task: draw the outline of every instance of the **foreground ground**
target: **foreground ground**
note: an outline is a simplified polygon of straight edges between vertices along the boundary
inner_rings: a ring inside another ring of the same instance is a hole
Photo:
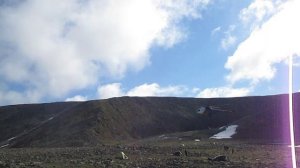
[[[44,167],[48,168],[69,167],[81,167],[85,168],[96,167],[121,167],[154,167],[198,167],[217,168],[221,167],[248,168],[281,168],[290,167],[290,149],[285,145],[270,145],[252,144],[244,142],[217,140],[188,140],[172,139],[170,140],[148,140],[125,143],[112,143],[95,147],[67,148],[34,148],[12,149],[0,149],[0,167]],[[208,160],[209,157],[213,157],[219,155],[227,155],[228,161],[213,162]],[[123,152],[128,156],[128,160],[121,159],[121,152]],[[172,154],[177,151],[182,151],[182,156],[176,156]],[[224,150],[224,146],[228,146],[229,150]],[[187,157],[185,154],[185,149],[187,152]]]

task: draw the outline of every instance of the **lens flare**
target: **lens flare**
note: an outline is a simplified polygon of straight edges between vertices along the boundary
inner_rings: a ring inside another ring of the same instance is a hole
[[[294,125],[293,108],[293,57],[292,54],[289,58],[289,114],[290,132],[291,150],[292,162],[292,166],[293,168],[297,168],[296,161],[295,143],[294,129]]]

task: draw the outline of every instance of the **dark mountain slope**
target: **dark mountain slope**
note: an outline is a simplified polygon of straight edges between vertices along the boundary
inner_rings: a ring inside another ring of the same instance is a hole
[[[65,102],[61,103],[55,103],[35,104],[13,105],[0,107],[0,142],[13,137],[25,131],[27,131],[35,127],[41,123],[42,122],[68,108],[72,107],[79,103],[73,102]]]
[[[0,132],[3,137],[8,138],[21,133],[22,129],[26,123],[35,123],[35,127],[24,134],[8,142],[9,147],[28,147],[33,146],[38,147],[89,146],[113,140],[124,140],[139,139],[156,135],[178,132],[206,129],[210,127],[218,127],[229,124],[236,123],[240,125],[236,138],[264,138],[269,139],[281,137],[284,131],[278,133],[269,135],[261,132],[275,129],[280,130],[281,126],[286,121],[281,119],[284,114],[286,96],[282,95],[277,96],[271,96],[232,98],[198,99],[194,98],[170,98],[148,97],[143,98],[133,97],[125,97],[74,103],[68,103],[40,105],[33,105],[32,109],[21,106],[17,106],[23,115],[29,114],[24,118],[24,122],[20,117],[19,122],[8,123],[7,121],[13,121],[14,115],[9,116],[6,114],[15,111],[8,107],[0,107],[0,117],[2,120],[2,115],[6,116],[6,121],[0,128]],[[213,105],[223,107],[232,112],[215,112],[210,116],[200,115],[195,112],[200,106]],[[15,134],[9,133],[2,128],[11,129],[18,128]],[[297,107],[297,114],[300,113]],[[284,125],[281,129],[286,129]],[[49,117],[54,117],[50,120],[49,121]],[[295,97],[299,97],[298,93]],[[40,120],[41,124],[37,124]]]
[[[282,95],[278,96],[272,96],[264,99],[265,104],[263,108],[256,113],[252,115],[243,118],[233,123],[239,125],[237,129],[237,133],[233,138],[246,139],[259,140],[263,140],[276,143],[290,143],[289,124],[289,112],[288,99],[288,95]],[[300,94],[294,94],[294,115],[295,133],[296,141],[300,143]]]
[[[202,105],[207,103],[212,100],[200,99],[168,98],[134,98],[124,97],[105,100],[84,102],[66,111],[52,120],[44,124],[39,128],[29,134],[18,139],[13,145],[14,147],[31,146],[78,146],[96,144],[102,141],[111,140],[137,139],[161,134],[168,133],[202,129],[207,129],[209,125],[207,117],[199,116],[196,112],[197,108]],[[232,113],[222,113],[211,117],[214,121],[213,126],[220,126],[233,121],[239,117]]]

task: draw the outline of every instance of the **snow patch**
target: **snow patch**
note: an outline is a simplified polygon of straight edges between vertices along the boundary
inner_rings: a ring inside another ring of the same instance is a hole
[[[5,144],[5,145],[0,146],[0,148],[3,148],[9,146],[9,144]]]
[[[163,134],[164,135],[159,135],[161,136],[157,137],[163,140],[169,139],[169,137],[167,137],[167,136]]]
[[[165,137],[164,133],[163,135],[160,135],[159,138],[161,138]]]
[[[236,134],[236,128],[239,126],[237,125],[232,125],[227,127],[225,127],[227,128],[223,131],[216,134],[209,138],[216,139],[225,139],[232,138],[233,135]]]
[[[198,114],[205,114],[203,113],[207,110],[206,109],[205,107],[200,107],[197,111]]]
[[[53,119],[55,117],[51,117],[47,120],[49,121]]]
[[[17,137],[12,137],[7,140],[8,141],[10,141],[16,138]]]
[[[227,127],[225,126],[221,126],[223,127],[219,127],[219,130],[221,130]]]

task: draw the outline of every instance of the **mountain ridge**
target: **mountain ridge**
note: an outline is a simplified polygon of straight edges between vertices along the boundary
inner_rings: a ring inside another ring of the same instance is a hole
[[[285,135],[288,128],[286,114],[287,95],[276,95],[274,96],[259,96],[227,98],[212,98],[208,99],[200,98],[153,97],[124,97],[99,100],[94,100],[83,102],[64,102],[24,105],[4,106],[0,107],[0,147],[9,143],[8,147],[55,147],[78,146],[90,146],[100,144],[106,141],[119,141],[141,139],[164,134],[200,130],[204,130],[210,128],[216,128],[234,123],[238,123],[237,134],[232,137],[239,139],[264,139],[269,141],[284,142],[289,140]],[[225,108],[233,112],[214,112],[210,117],[197,114],[197,108],[204,106],[213,106],[211,105]],[[295,102],[295,116],[299,116],[300,111],[299,104]],[[296,92],[294,101],[299,102],[300,98],[300,94]],[[298,122],[295,128],[300,128]]]

